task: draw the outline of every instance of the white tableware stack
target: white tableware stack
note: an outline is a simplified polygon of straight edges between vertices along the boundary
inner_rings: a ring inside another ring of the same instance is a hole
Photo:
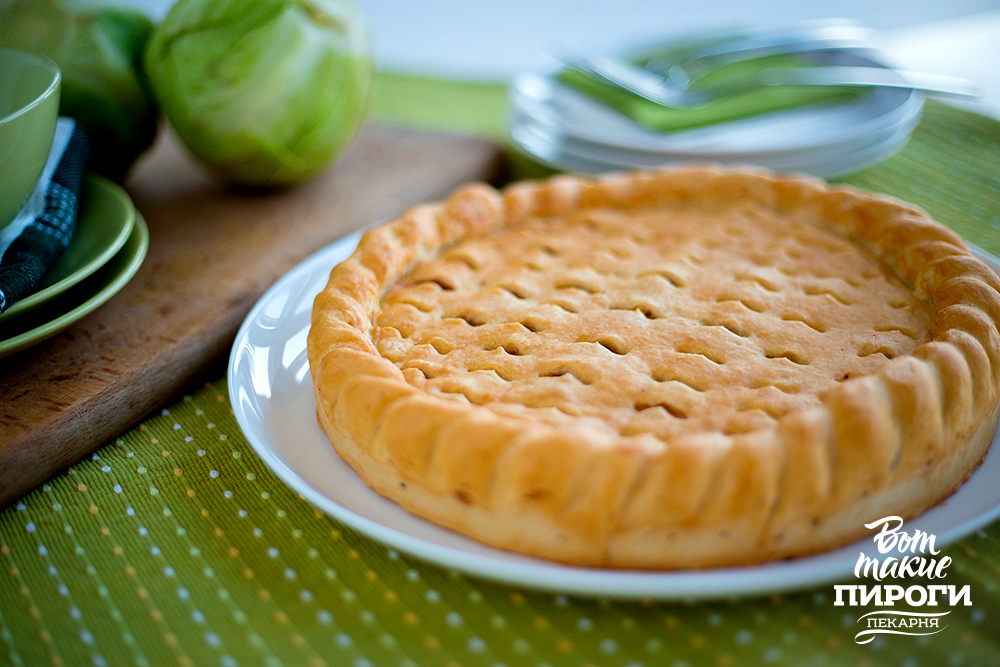
[[[559,81],[560,63],[549,68],[520,74],[510,85],[507,130],[509,139],[531,158],[558,169],[591,174],[616,170],[656,167],[676,162],[702,162],[757,165],[780,171],[806,173],[822,177],[831,177],[855,171],[883,160],[903,148],[919,121],[925,95],[910,88],[873,87],[857,97],[813,104],[695,128],[669,132],[656,131],[643,126],[622,113]],[[824,66],[888,68],[877,52],[867,48],[842,48],[815,54]]]

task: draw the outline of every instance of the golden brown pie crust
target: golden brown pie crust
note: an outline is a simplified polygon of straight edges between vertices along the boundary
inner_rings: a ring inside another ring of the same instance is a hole
[[[420,515],[496,546],[574,564],[642,568],[702,567],[757,562],[829,549],[864,534],[864,523],[887,515],[914,516],[949,496],[982,461],[996,428],[1000,374],[1000,281],[953,233],[910,204],[803,177],[704,167],[518,183],[499,192],[485,185],[467,186],[442,203],[416,207],[397,220],[366,233],[354,255],[333,269],[328,286],[315,301],[308,347],[321,424],[339,453],[374,489]]]

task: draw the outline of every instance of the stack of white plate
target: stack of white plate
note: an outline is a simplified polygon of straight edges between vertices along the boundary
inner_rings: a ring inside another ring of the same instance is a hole
[[[591,174],[621,169],[652,168],[675,162],[700,162],[752,164],[776,170],[802,172],[826,178],[851,172],[884,160],[902,148],[919,121],[924,97],[911,89],[873,88],[866,94],[843,102],[816,104],[690,130],[660,133],[643,127],[621,113],[557,81],[558,68],[516,76],[509,91],[508,137],[532,158],[556,168]],[[870,50],[843,50],[830,53],[830,65],[885,67]]]

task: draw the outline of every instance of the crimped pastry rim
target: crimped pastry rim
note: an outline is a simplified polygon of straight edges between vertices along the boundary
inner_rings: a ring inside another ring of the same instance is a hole
[[[461,189],[443,203],[418,206],[394,221],[365,234],[353,255],[333,270],[328,286],[317,298],[307,345],[321,423],[337,450],[373,488],[416,513],[496,546],[579,565],[650,568],[693,567],[749,563],[810,553],[846,543],[863,532],[863,523],[888,514],[914,516],[951,494],[982,460],[995,428],[1000,369],[1000,279],[969,252],[959,237],[910,204],[809,178],[744,168],[694,167],[610,175],[594,179],[569,176],[515,184],[500,192],[479,184]],[[733,436],[682,437],[656,456],[634,447],[609,447],[584,431],[570,434],[497,416],[481,406],[461,405],[408,385],[397,367],[378,353],[369,333],[382,293],[411,268],[456,242],[529,215],[555,214],[582,205],[632,204],[693,195],[764,200],[779,208],[808,209],[871,250],[933,303],[932,341],[879,367],[873,375],[848,380],[829,392],[821,407],[785,415],[776,427]],[[494,465],[480,495],[461,494],[463,446],[484,430],[493,433]],[[562,470],[539,457],[551,451],[584,459],[577,470],[596,490],[592,499],[573,497],[569,507],[558,505]],[[556,501],[534,504],[525,491],[548,483]],[[429,422],[415,438],[414,419]]]

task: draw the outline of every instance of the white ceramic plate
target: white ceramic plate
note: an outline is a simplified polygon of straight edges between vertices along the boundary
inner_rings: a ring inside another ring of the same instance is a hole
[[[660,153],[635,151],[579,141],[567,136],[553,133],[535,119],[513,110],[506,130],[510,140],[531,158],[558,169],[590,174],[627,169],[655,168],[671,163],[690,159]],[[920,116],[916,116],[913,120],[881,134],[870,143],[855,147],[833,146],[795,153],[779,153],[714,157],[711,161],[726,164],[752,164],[778,171],[805,173],[825,178],[829,178],[853,172],[885,160],[905,146]]]
[[[706,599],[766,594],[815,586],[851,576],[860,550],[873,550],[870,539],[820,555],[750,567],[668,572],[609,570],[569,567],[492,548],[418,518],[370,489],[337,454],[315,421],[316,406],[305,347],[314,296],[325,286],[331,267],[351,254],[358,240],[357,233],[332,244],[301,263],[269,289],[250,312],[236,337],[228,372],[230,396],[237,420],[248,440],[269,467],[291,487],[329,515],[376,540],[411,555],[471,575],[521,586],[574,594],[626,598],[671,599]],[[907,531],[916,528],[937,535],[937,546],[953,542],[1000,517],[1000,449],[995,442],[983,465],[951,498],[906,525]],[[1000,270],[995,258],[985,258],[995,270]]]
[[[779,166],[802,163],[821,162],[835,157],[860,151],[893,141],[901,137],[908,137],[921,119],[918,114],[905,122],[865,136],[858,140],[840,143],[798,151],[698,156],[699,160],[739,160]],[[629,164],[656,165],[665,161],[691,158],[657,151],[639,150],[584,141],[559,132],[538,119],[511,107],[508,116],[508,127],[528,127],[537,133],[573,152],[594,159],[612,162],[625,162]]]

